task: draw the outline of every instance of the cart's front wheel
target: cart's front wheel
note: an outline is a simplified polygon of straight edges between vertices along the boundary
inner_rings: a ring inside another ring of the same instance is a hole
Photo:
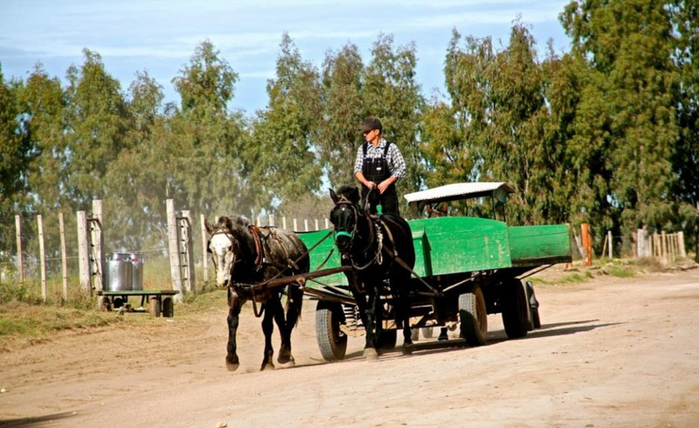
[[[465,339],[470,346],[480,346],[486,344],[487,328],[487,315],[485,301],[482,291],[478,285],[474,285],[472,291],[459,296],[459,311],[461,332],[460,330],[461,337]]]
[[[316,310],[316,335],[317,341],[322,357],[327,361],[336,361],[344,358],[346,352],[348,337],[340,328],[341,323],[344,323],[344,316],[341,304],[333,302],[319,301]]]

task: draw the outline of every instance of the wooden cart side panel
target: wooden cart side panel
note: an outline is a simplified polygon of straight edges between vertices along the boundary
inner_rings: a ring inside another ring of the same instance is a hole
[[[520,226],[512,226],[508,227],[509,235],[510,249],[513,265],[521,266],[542,264],[543,263],[558,263],[571,261],[571,247],[570,228],[568,224],[560,224],[558,225]]]
[[[439,218],[420,219],[408,221],[413,231],[424,231],[426,238],[419,239],[428,242],[431,275],[436,275],[467,272],[483,270],[508,268],[512,266],[510,256],[507,227],[505,223],[487,219],[467,217],[443,217]],[[416,265],[421,262],[419,257]],[[423,268],[424,273],[429,270]],[[414,239],[414,243],[419,242]]]

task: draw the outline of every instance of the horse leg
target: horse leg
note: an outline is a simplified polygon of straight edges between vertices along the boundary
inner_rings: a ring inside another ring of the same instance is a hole
[[[290,285],[288,288],[288,304],[286,312],[285,330],[280,326],[282,341],[278,357],[278,362],[281,364],[287,364],[294,365],[295,361],[291,352],[291,337],[292,331],[298,321],[301,311],[303,299],[303,293],[300,288],[294,285]],[[283,310],[279,312],[283,314]]]
[[[376,360],[378,357],[378,351],[377,351],[380,339],[380,328],[377,322],[377,311],[378,291],[373,287],[367,287],[367,296],[368,300],[365,311],[366,315],[365,332],[366,330],[366,343],[364,351],[364,355],[367,360]]]
[[[273,358],[273,353],[274,353],[272,344],[273,324],[275,313],[278,309],[279,305],[279,301],[277,296],[273,296],[265,303],[263,319],[261,324],[262,326],[263,333],[265,337],[264,354],[261,366],[261,371],[268,369],[274,369]]]
[[[229,289],[228,293],[229,295],[229,313],[227,319],[229,333],[227,347],[226,366],[229,371],[235,371],[239,366],[239,359],[237,354],[236,335],[239,322],[239,316],[241,309],[241,307],[244,302],[238,295],[234,293]]]
[[[409,279],[404,279],[393,287],[395,291],[397,304],[396,309],[396,322],[402,324],[404,340],[403,345],[403,354],[412,354],[414,347],[412,340],[412,334],[409,323],[409,310],[408,291],[399,285],[402,284],[407,284]]]

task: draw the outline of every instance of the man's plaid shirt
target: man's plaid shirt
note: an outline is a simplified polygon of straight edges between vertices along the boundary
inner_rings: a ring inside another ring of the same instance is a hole
[[[389,147],[386,157],[390,173],[398,179],[404,178],[406,174],[406,167],[405,162],[399,149],[395,143],[392,143]],[[370,143],[367,143],[368,145],[366,153],[367,158],[382,158],[387,142],[382,137],[377,147]],[[354,174],[362,171],[363,160],[364,160],[363,143],[358,149],[354,167]]]

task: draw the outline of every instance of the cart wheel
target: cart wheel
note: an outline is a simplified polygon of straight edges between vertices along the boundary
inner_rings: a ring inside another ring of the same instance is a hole
[[[166,297],[167,298],[164,298],[161,307],[162,305],[162,316],[165,317],[172,318],[174,315],[174,310],[173,301],[171,297]]]
[[[160,317],[161,315],[161,308],[159,299],[155,298],[151,298],[149,301],[149,312],[152,317]]]
[[[111,303],[108,297],[102,296],[101,296],[98,303],[98,307],[104,311],[111,311]]]
[[[390,350],[395,348],[397,340],[397,329],[392,329],[390,330],[382,330],[381,341],[381,348],[385,350]]]
[[[433,328],[434,327],[423,327],[420,332],[424,338],[432,338],[434,333]]]
[[[124,305],[124,300],[120,297],[116,297],[113,299],[113,303],[112,305],[113,309],[118,309]]]
[[[511,278],[504,281],[501,288],[502,319],[507,336],[511,339],[520,338],[526,336],[527,332],[528,318],[528,305],[525,293],[525,289],[522,285],[521,281],[515,278]]]
[[[322,357],[327,361],[336,361],[344,358],[346,351],[348,339],[346,334],[340,330],[340,325],[345,322],[341,305],[338,303],[323,301],[318,301],[316,312],[316,335],[317,341]]]
[[[533,285],[529,280],[525,284],[528,294],[527,294],[531,316],[533,329],[541,328],[541,324],[540,319],[538,308],[539,304],[536,298]]]
[[[480,346],[486,344],[487,332],[487,316],[485,300],[480,286],[476,284],[470,293],[461,294],[459,297],[459,307],[460,325],[461,329],[460,333],[461,337],[465,339],[470,346]]]

